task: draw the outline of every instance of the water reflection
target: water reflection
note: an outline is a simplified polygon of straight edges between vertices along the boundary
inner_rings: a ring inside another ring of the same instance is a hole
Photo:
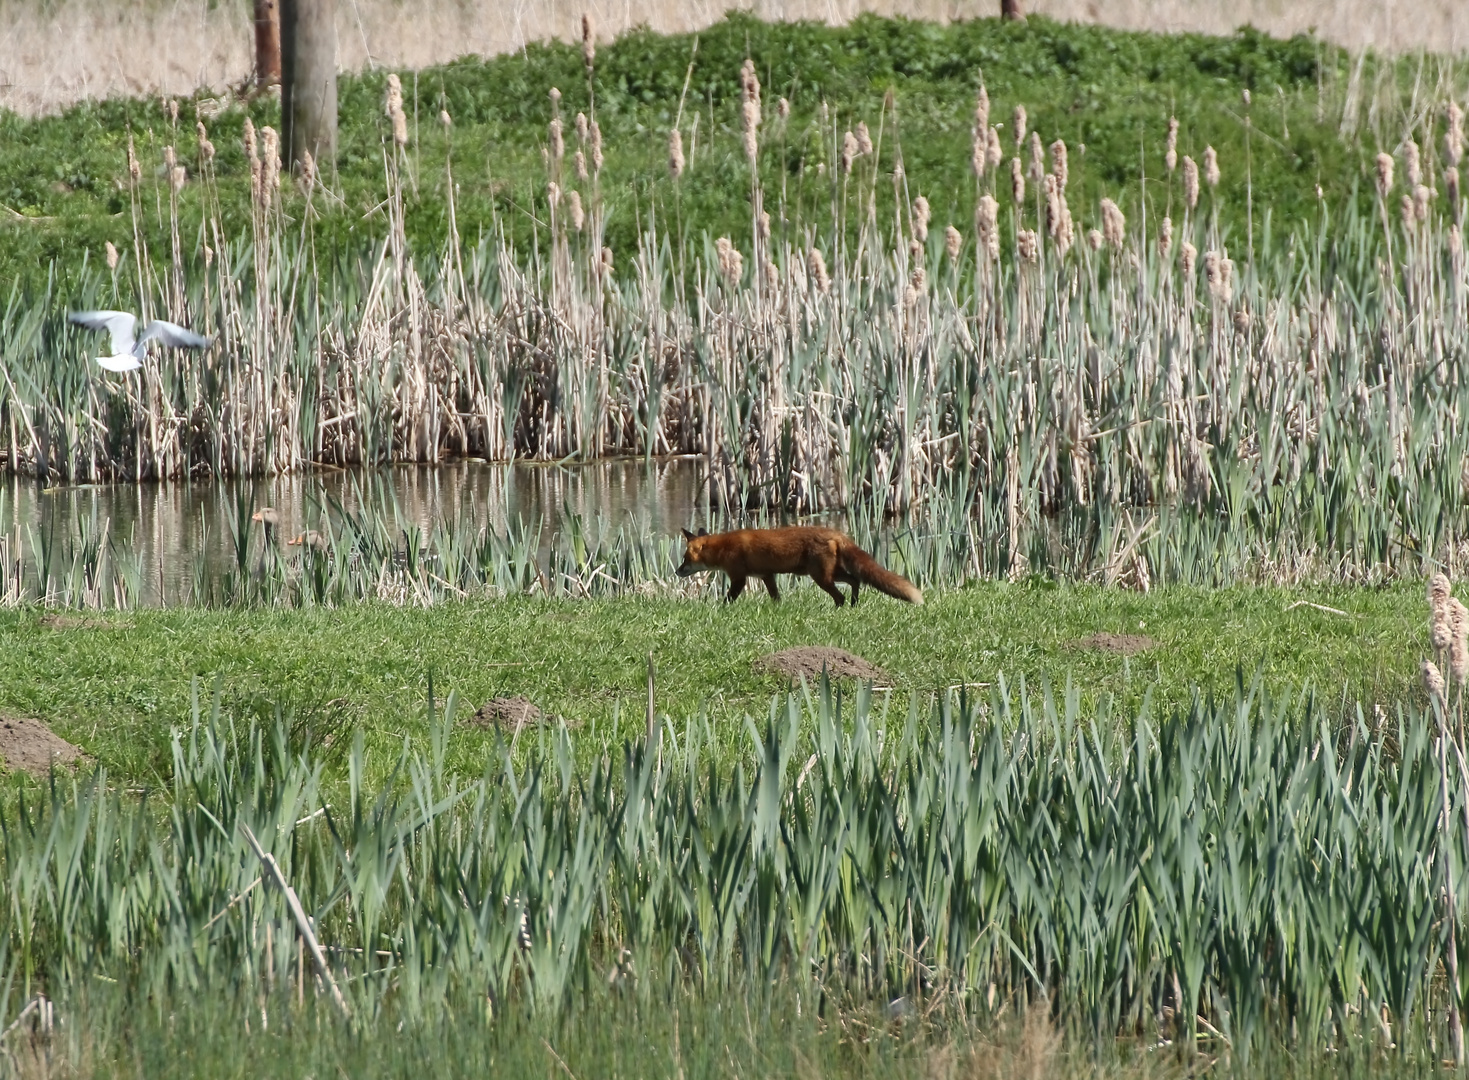
[[[437,525],[452,525],[456,531],[486,527],[501,533],[518,521],[540,530],[540,545],[550,547],[570,514],[611,527],[630,526],[646,532],[672,534],[684,525],[704,523],[698,496],[705,491],[701,460],[679,459],[664,462],[618,461],[572,466],[462,462],[316,473],[230,482],[44,487],[15,478],[0,493],[0,531],[9,537],[11,550],[37,560],[50,538],[101,537],[130,552],[143,569],[144,603],[180,596],[201,559],[210,567],[231,565],[235,557],[233,523],[266,505],[278,509],[282,538],[325,526],[343,514],[383,517],[404,529],[416,527],[427,538]]]

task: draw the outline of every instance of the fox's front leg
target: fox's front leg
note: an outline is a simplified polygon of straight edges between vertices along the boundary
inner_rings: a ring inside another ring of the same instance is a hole
[[[738,598],[744,590],[747,579],[745,575],[730,575],[730,583],[728,592],[726,598],[727,602],[732,602]]]
[[[768,590],[772,601],[780,601],[780,596],[777,585],[776,576],[774,573],[763,575],[762,579]]]

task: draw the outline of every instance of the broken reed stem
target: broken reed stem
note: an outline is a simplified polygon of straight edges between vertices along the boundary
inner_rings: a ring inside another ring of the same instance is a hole
[[[318,975],[327,986],[334,1003],[345,1018],[350,1018],[350,1010],[331,972],[322,949],[297,895],[286,879],[273,855],[264,851],[250,827],[242,822],[240,828],[246,841],[262,864],[264,871],[282,892],[298,929],[298,933],[310,951]]]

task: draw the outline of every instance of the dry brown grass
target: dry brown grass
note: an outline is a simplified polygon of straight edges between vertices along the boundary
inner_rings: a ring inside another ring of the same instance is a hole
[[[252,65],[249,3],[240,0],[214,5],[205,0],[60,0],[44,6],[37,0],[0,0],[0,106],[27,114],[51,111],[81,100],[123,94],[188,94],[200,87],[220,88],[247,79]],[[708,25],[732,7],[747,7],[764,18],[845,21],[865,11],[945,21],[996,14],[999,0],[758,0],[744,4],[722,0],[513,0],[508,18],[489,17],[485,5],[461,0],[343,0],[338,5],[341,64],[348,71],[378,65],[413,69],[467,54],[493,55],[517,49],[525,42],[554,37],[577,38],[582,12],[591,12],[602,40],[641,24],[666,32],[690,31]],[[1226,33],[1247,22],[1279,36],[1314,28],[1326,39],[1354,48],[1369,46],[1397,51],[1422,48],[1451,53],[1469,52],[1469,5],[1459,0],[1422,0],[1412,5],[1386,0],[1029,0],[1028,10],[1064,20],[1098,22],[1122,28]]]

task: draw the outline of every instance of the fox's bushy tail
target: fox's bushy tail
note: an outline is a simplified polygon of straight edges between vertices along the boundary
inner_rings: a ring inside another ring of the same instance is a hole
[[[864,583],[894,598],[920,606],[925,602],[922,592],[904,577],[883,567],[870,555],[852,543],[841,552],[841,561],[846,572],[852,574]]]

